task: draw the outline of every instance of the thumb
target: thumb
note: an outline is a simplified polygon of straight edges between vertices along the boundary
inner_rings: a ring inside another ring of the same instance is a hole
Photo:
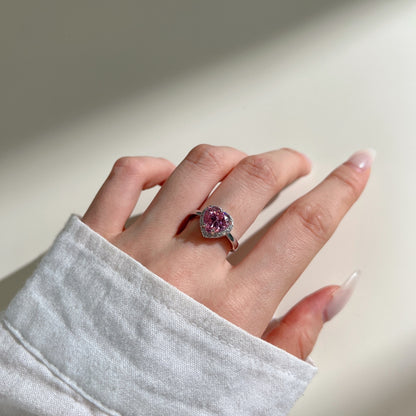
[[[357,282],[360,272],[356,270],[344,283],[342,286],[333,285],[322,288],[306,297],[297,304],[285,315],[279,319],[272,320],[262,336],[264,340],[290,353],[303,360],[307,358],[312,351],[324,323],[331,319],[345,306],[352,294]]]

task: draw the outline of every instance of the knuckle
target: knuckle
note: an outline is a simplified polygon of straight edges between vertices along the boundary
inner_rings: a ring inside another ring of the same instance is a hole
[[[288,208],[289,214],[295,217],[297,221],[301,223],[302,230],[311,235],[321,243],[326,242],[332,234],[334,227],[334,223],[333,218],[329,210],[322,205],[317,203],[305,202],[297,202]]]
[[[221,166],[222,162],[223,156],[219,148],[211,145],[205,144],[200,144],[191,150],[186,158],[186,160],[194,165],[204,169],[208,168],[212,169],[214,167]]]
[[[300,358],[304,360],[307,358],[313,348],[314,344],[315,344],[316,340],[312,332],[309,328],[304,328],[298,332],[298,349]]]
[[[346,170],[341,168],[342,169],[337,169],[332,173],[331,177],[332,175],[333,180],[337,181],[342,187],[344,192],[343,195],[346,195],[347,201],[355,201],[360,196],[361,190],[361,184],[359,179],[357,176]]]
[[[250,156],[244,159],[241,163],[241,168],[248,176],[256,181],[261,183],[265,187],[274,189],[278,187],[279,183],[277,172],[272,160],[264,156],[254,155],[256,156]]]
[[[143,164],[141,158],[125,156],[120,158],[115,161],[113,168],[113,174],[120,174],[128,176],[136,176],[141,174],[143,170]]]

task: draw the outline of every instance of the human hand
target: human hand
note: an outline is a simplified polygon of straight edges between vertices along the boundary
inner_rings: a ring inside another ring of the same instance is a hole
[[[339,290],[339,286],[328,286],[306,297],[278,321],[270,321],[282,298],[333,233],[343,217],[362,192],[367,182],[374,154],[370,151],[360,152],[332,172],[322,183],[290,205],[240,263],[232,266],[226,257],[231,247],[226,238],[208,239],[202,237],[197,219],[184,220],[193,212],[214,204],[232,215],[234,221],[233,236],[239,239],[271,199],[289,184],[310,172],[310,162],[303,154],[287,148],[256,155],[249,156],[233,148],[199,145],[191,151],[177,168],[166,159],[146,157],[128,157],[119,159],[82,219],[84,223],[166,281],[234,324],[302,359],[309,355],[324,323],[342,307],[351,291],[355,278],[351,279],[346,288]],[[158,184],[163,186],[144,213],[125,229],[125,225],[135,206],[142,190],[150,188]],[[220,181],[219,186],[211,192]]]

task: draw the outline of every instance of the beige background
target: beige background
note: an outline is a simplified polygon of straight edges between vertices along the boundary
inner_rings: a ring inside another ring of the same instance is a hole
[[[232,145],[252,154],[286,145],[307,153],[315,164],[311,174],[286,190],[263,213],[247,235],[251,235],[278,212],[325,177],[338,164],[359,148],[373,147],[379,152],[367,189],[326,246],[313,261],[277,311],[281,313],[300,298],[322,286],[343,281],[357,267],[363,270],[362,280],[346,309],[325,327],[312,356],[321,370],[291,414],[328,416],[355,415],[414,415],[416,411],[415,309],[414,233],[416,130],[416,5],[411,1],[338,1],[330,0],[266,1],[176,1],[143,2],[79,1],[2,1],[0,16],[0,231],[0,310],[4,308],[34,267],[34,260],[44,253],[72,211],[82,215],[117,157],[125,155],[161,155],[178,163],[193,146],[201,142]],[[148,190],[135,210],[140,213],[155,193]]]

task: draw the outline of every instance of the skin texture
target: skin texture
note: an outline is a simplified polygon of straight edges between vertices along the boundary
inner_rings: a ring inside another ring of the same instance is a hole
[[[338,167],[314,189],[294,202],[270,227],[257,244],[238,265],[233,265],[226,259],[230,246],[226,238],[206,239],[202,237],[197,219],[191,219],[184,224],[190,213],[210,205],[218,205],[234,217],[233,235],[239,239],[271,199],[283,189],[297,179],[309,173],[311,167],[309,159],[297,151],[286,148],[249,156],[234,148],[199,145],[190,151],[178,167],[165,159],[146,157],[127,157],[117,160],[108,177],[82,219],[88,226],[168,282],[233,323],[304,360],[311,352],[324,322],[324,311],[338,286],[325,287],[303,299],[278,321],[272,321],[273,315],[282,298],[333,233],[343,217],[363,191],[370,174],[370,168],[365,166],[360,168],[348,161]],[[125,224],[137,203],[141,190],[150,188],[156,185],[163,185],[145,212],[125,229]]]

